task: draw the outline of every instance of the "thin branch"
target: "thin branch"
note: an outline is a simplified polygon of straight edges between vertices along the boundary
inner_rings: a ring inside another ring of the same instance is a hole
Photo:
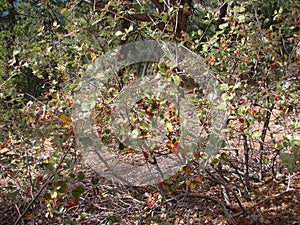
[[[236,225],[236,223],[233,217],[229,212],[228,209],[232,211],[233,211],[237,210],[229,205],[223,203],[219,200],[215,198],[210,196],[204,195],[193,193],[192,194],[188,193],[187,196],[191,197],[195,197],[200,198],[207,199],[214,202],[218,203],[222,208],[224,212],[224,213],[231,223],[231,224]]]
[[[260,154],[259,158],[260,168],[260,179],[264,178],[263,177],[263,158],[264,144],[268,128],[270,123],[270,119],[272,114],[273,106],[274,108],[274,102],[268,110],[267,109],[266,119],[264,123],[262,132],[261,137],[259,142],[260,144]],[[270,102],[269,96],[267,99],[267,104],[271,103]]]
[[[19,222],[25,215],[29,209],[38,198],[41,194],[42,192],[48,184],[49,181],[56,175],[58,171],[65,159],[67,155],[70,151],[71,147],[70,149],[69,147],[62,157],[54,172],[49,176],[41,188],[36,195],[27,206],[22,213],[17,219],[14,224],[15,225],[17,225]]]
[[[226,1],[225,4],[224,2],[220,8],[220,10],[217,26],[217,30],[219,29],[219,25],[223,24],[224,23],[225,23],[224,17],[226,16],[227,12],[228,3]]]
[[[151,0],[151,1],[155,7],[160,11],[158,12],[163,12],[164,10],[164,5],[158,0]]]
[[[273,199],[281,196],[291,192],[293,192],[296,190],[290,190],[292,189],[285,191],[281,193],[276,194],[272,196],[270,196],[262,200],[247,208],[243,211],[240,212],[233,215],[233,217],[237,217],[244,214],[246,212],[250,212],[248,211],[260,205]]]
[[[236,193],[227,186],[226,183],[221,180],[215,176],[207,169],[205,169],[205,170],[212,179],[212,181],[218,184],[223,185],[228,192],[231,192],[238,203],[239,207],[243,210],[244,210],[243,206],[241,202]]]
[[[244,176],[246,191],[250,193],[251,187],[249,179],[249,153],[250,149],[248,145],[248,140],[246,134],[243,133],[242,135],[244,139],[244,153],[245,167],[245,171]]]
[[[5,84],[9,82],[9,80],[10,80],[14,77],[18,75],[16,74],[11,75],[6,81],[4,81],[0,86],[1,89],[3,85],[4,87]]]

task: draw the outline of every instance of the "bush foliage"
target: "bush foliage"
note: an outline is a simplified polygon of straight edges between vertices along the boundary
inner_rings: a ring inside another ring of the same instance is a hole
[[[299,4],[295,1],[193,1],[189,0],[177,1],[130,1],[112,0],[108,1],[70,0],[28,0],[20,1],[0,0],[0,42],[2,47],[0,54],[0,99],[1,189],[0,202],[17,205],[20,210],[19,222],[36,202],[42,202],[43,215],[48,218],[66,214],[67,209],[77,204],[83,194],[87,192],[83,183],[86,167],[81,164],[82,150],[77,148],[70,114],[74,100],[73,94],[78,90],[78,85],[88,66],[94,63],[97,57],[118,46],[138,40],[162,40],[180,43],[192,51],[202,56],[220,84],[222,99],[226,102],[227,124],[223,131],[225,141],[220,148],[220,152],[212,162],[210,166],[220,172],[219,168],[226,168],[233,171],[240,167],[239,178],[245,193],[250,193],[252,189],[251,175],[260,181],[271,174],[272,179],[278,179],[281,174],[292,174],[300,169],[299,72],[300,46],[299,23]],[[99,137],[105,144],[113,146],[115,155],[132,154],[133,150],[117,140],[109,128],[111,111],[109,105],[122,89],[139,77],[161,74],[178,86],[185,83],[179,72],[157,64],[140,64],[123,68],[105,84],[106,90],[101,96],[95,107]],[[135,106],[139,113],[131,118],[131,122],[135,124],[137,135],[146,138],[152,134],[147,124],[138,122],[137,116],[143,118],[160,116],[167,125],[167,137],[163,147],[174,152],[179,141],[176,129],[176,114],[161,96],[148,95]],[[206,102],[196,90],[190,92],[203,124],[210,125],[209,117],[202,116],[207,114]],[[177,175],[157,185],[158,189],[169,194],[176,192],[178,186],[183,179],[182,174]],[[163,199],[156,194],[148,197],[148,206],[159,205]],[[201,145],[194,154],[193,162],[197,162],[204,157]],[[96,193],[99,177],[93,177],[90,182]],[[188,177],[192,172],[185,166],[182,172]],[[192,191],[195,185],[194,180],[189,180],[188,185]],[[150,157],[149,153],[143,153],[141,159]]]

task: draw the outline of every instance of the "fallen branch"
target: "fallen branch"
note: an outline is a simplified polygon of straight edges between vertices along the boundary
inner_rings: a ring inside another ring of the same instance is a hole
[[[210,179],[214,182],[216,183],[224,186],[226,190],[232,193],[238,204],[242,211],[243,210],[244,210],[243,206],[240,200],[237,195],[232,189],[227,186],[225,182],[218,178],[214,175],[207,169],[205,169],[205,170],[210,177],[208,178]]]
[[[215,198],[210,196],[204,195],[193,193],[188,193],[187,196],[190,197],[195,197],[200,198],[207,199],[211,201],[215,202],[221,206],[224,212],[224,213],[229,220],[231,224],[236,225],[236,223],[233,217],[229,212],[228,209],[232,211],[233,211],[237,210],[233,207],[229,205],[225,204],[219,200]]]
[[[281,193],[276,194],[272,196],[270,196],[262,200],[247,208],[243,211],[240,212],[233,215],[233,217],[236,217],[241,215],[245,213],[246,212],[250,212],[248,211],[260,205],[273,199],[281,196],[294,191],[295,190],[288,190],[286,191],[285,191]]]

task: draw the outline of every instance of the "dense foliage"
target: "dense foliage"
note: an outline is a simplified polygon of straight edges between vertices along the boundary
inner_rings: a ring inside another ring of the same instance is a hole
[[[300,169],[299,72],[300,48],[299,2],[295,1],[274,0],[270,1],[195,1],[187,0],[155,1],[129,1],[113,0],[109,1],[77,0],[26,0],[22,1],[0,0],[0,65],[0,121],[1,189],[0,202],[15,206],[20,211],[15,221],[30,220],[26,215],[40,204],[41,211],[46,218],[58,217],[67,214],[67,209],[78,204],[80,197],[89,191],[84,185],[86,165],[81,164],[82,150],[77,148],[70,114],[74,100],[73,95],[78,89],[78,83],[89,65],[94,63],[97,57],[118,46],[138,40],[161,40],[179,43],[202,56],[218,81],[223,92],[222,99],[226,101],[227,123],[223,131],[225,141],[210,166],[221,180],[239,186],[230,188],[220,183],[220,189],[225,186],[240,210],[244,210],[237,196],[235,189],[244,197],[249,195],[253,189],[252,182],[261,181],[266,177],[276,180],[288,178],[288,187],[291,177]],[[115,150],[111,154],[130,155],[134,151],[129,147],[118,141],[109,128],[111,110],[109,104],[121,90],[139,77],[159,74],[179,86],[186,82],[179,73],[167,65],[139,63],[122,69],[104,85],[107,91],[101,94],[101,99],[95,106],[99,138],[106,144],[111,144]],[[174,151],[179,143],[175,110],[160,96],[149,95],[136,104],[139,113],[132,117],[131,121],[159,115],[167,126],[167,137],[164,143],[165,151]],[[191,165],[156,187],[160,195],[148,195],[146,205],[153,207],[160,205],[168,197],[162,195],[176,193],[179,183],[194,173],[201,173],[197,168],[191,173],[192,165],[205,156],[200,147],[195,153]],[[210,124],[205,101],[194,85],[191,92],[202,122],[206,126]],[[146,123],[135,122],[136,135],[146,138],[152,134]],[[99,194],[97,188],[99,177],[93,176],[89,181],[95,195]],[[194,191],[197,181],[187,178],[188,190]],[[222,176],[225,170],[237,175],[227,179]],[[149,152],[141,155],[140,160],[150,157]],[[71,223],[69,216],[63,223]],[[106,218],[104,224],[114,219]],[[84,216],[77,215],[82,221]]]

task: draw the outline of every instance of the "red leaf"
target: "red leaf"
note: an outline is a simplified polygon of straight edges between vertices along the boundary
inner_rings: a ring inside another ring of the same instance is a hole
[[[147,152],[143,152],[143,154],[144,158],[148,159],[148,157],[149,157]]]
[[[162,188],[168,184],[164,181],[162,181],[158,184],[160,188]]]
[[[153,207],[154,204],[151,198],[148,198],[147,203],[149,206]]]
[[[69,128],[68,135],[73,135],[74,134],[73,129],[73,127],[71,125]]]
[[[67,208],[68,206],[69,208],[75,206],[77,204],[78,200],[77,199],[73,199],[72,201],[67,204]]]

